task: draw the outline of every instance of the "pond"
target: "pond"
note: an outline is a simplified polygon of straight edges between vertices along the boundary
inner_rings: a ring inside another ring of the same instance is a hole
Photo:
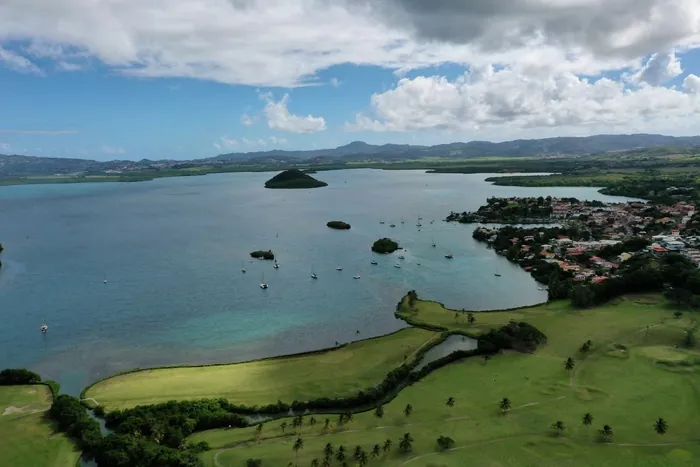
[[[478,349],[478,340],[462,335],[451,335],[446,340],[427,351],[421,360],[415,368],[414,371],[418,371],[427,365],[435,361],[445,357],[456,351],[465,351]]]

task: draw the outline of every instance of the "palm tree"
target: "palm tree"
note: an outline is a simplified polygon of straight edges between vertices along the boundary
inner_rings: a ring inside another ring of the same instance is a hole
[[[343,462],[345,459],[345,450],[344,446],[341,445],[336,452],[335,456],[336,458],[339,462]]]
[[[613,436],[613,432],[612,428],[608,425],[607,424],[603,426],[603,428],[598,432],[605,441],[609,441],[612,437]]]
[[[379,444],[375,444],[372,450],[371,454],[374,459],[378,459],[380,457],[381,453],[381,448]]]
[[[324,458],[324,459],[321,464],[321,467],[331,467],[331,463],[329,458]]]
[[[467,319],[469,324],[473,324],[476,320],[473,313],[469,312],[471,313],[468,313],[468,317]]]
[[[314,458],[311,462],[311,467],[319,467],[319,460],[316,458]]]
[[[324,456],[325,458],[329,458],[333,455],[334,451],[332,444],[333,443],[328,442],[325,446],[323,450]]]
[[[296,465],[298,465],[298,451],[303,448],[304,444],[303,440],[299,436],[293,445],[293,449],[296,454]]]
[[[323,430],[326,431],[328,431],[330,428],[330,422],[331,424],[330,418],[326,418],[325,421]]]
[[[511,403],[508,397],[504,397],[500,403],[499,406],[502,412],[504,413],[508,412],[511,408]]]
[[[392,447],[393,443],[391,440],[392,439],[387,439],[384,443],[382,449],[384,453],[386,453],[390,451]]]
[[[590,426],[592,423],[594,419],[592,415],[590,413],[586,413],[583,417],[582,419],[582,423],[587,426]]]
[[[565,429],[565,426],[563,422],[561,421],[557,421],[552,424],[552,428],[556,430],[558,434],[562,433]]]
[[[411,404],[407,404],[404,410],[404,413],[406,417],[408,417],[412,414],[413,408]]]
[[[383,417],[384,413],[384,411],[383,406],[380,405],[375,409],[374,416],[380,419]]]
[[[309,425],[311,426],[315,425],[317,421],[316,421],[315,417],[311,416],[313,417],[310,417],[309,421]]]
[[[410,433],[405,433],[401,439],[399,445],[400,449],[404,452],[410,452],[412,449],[412,442],[414,441]]]
[[[303,416],[301,415],[297,415],[293,420],[292,425],[295,430],[300,427],[303,426]]]
[[[450,408],[454,407],[455,403],[455,401],[454,397],[450,397],[447,399],[446,406]]]
[[[491,356],[487,354],[485,354],[483,358],[484,358],[484,364],[487,364],[488,362],[491,358]]]
[[[338,426],[341,427],[342,427],[345,421],[345,414],[340,414],[338,417]]]
[[[285,421],[280,424],[280,427],[283,433],[284,433],[287,426],[287,422]]]
[[[572,370],[574,367],[574,360],[570,357],[566,359],[565,365],[565,369],[568,370]]]
[[[263,428],[263,423],[259,423],[256,427],[256,439],[258,439],[258,443],[262,434]]]
[[[668,429],[668,427],[667,422],[662,418],[660,416],[656,422],[655,421],[654,428],[657,434],[662,435],[666,433]]]
[[[357,445],[355,449],[353,454],[353,458],[356,460],[359,460],[360,455],[362,452],[362,447],[358,445]]]
[[[348,411],[344,414],[345,418],[345,421],[348,423],[352,422],[354,418],[352,412]]]
[[[366,466],[369,461],[369,459],[366,452],[364,451],[363,450],[360,454],[358,461],[359,461],[359,465],[362,467]]]

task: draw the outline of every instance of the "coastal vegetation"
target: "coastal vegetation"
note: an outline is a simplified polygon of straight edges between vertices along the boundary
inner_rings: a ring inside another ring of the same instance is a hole
[[[265,183],[265,188],[280,189],[294,189],[315,188],[324,187],[328,185],[327,183],[320,181],[309,175],[309,174],[297,169],[289,169],[277,174]]]
[[[50,420],[45,415],[51,404],[53,392],[47,385],[37,384],[40,380],[36,374],[22,370],[3,370],[0,374],[0,446],[0,466],[40,466],[75,467],[80,454],[74,443],[61,433],[57,433]]]
[[[274,260],[275,258],[274,253],[270,250],[257,250],[250,253],[250,256],[257,259],[268,260]]]
[[[351,227],[351,225],[343,221],[330,221],[327,223],[327,227],[334,229],[341,230],[349,230]]]
[[[373,252],[381,254],[387,254],[392,253],[400,248],[399,244],[395,241],[389,238],[382,238],[376,241],[375,241],[371,248]]]

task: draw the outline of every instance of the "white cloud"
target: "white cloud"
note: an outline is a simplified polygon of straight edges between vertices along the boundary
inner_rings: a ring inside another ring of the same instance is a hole
[[[239,146],[239,142],[237,140],[229,138],[226,136],[222,136],[219,141],[218,143],[214,143],[214,146],[218,149],[229,149],[234,147]]]
[[[28,59],[12,51],[0,47],[0,64],[12,70],[23,73],[28,73],[40,75],[43,74],[42,70]],[[2,11],[1,6],[0,11]]]
[[[272,136],[268,138],[272,144],[273,145],[277,146],[281,145],[285,145],[287,142],[288,141],[284,138],[276,137],[277,136]]]
[[[346,129],[352,131],[409,131],[432,130],[479,131],[498,135],[499,129],[578,128],[593,127],[601,131],[639,129],[661,124],[668,128],[682,119],[700,116],[700,94],[694,93],[700,84],[700,77],[686,78],[684,90],[644,84],[631,90],[622,83],[606,78],[590,80],[568,73],[553,74],[545,79],[531,77],[519,70],[508,68],[496,71],[493,67],[485,67],[466,74],[453,81],[441,76],[406,78],[399,81],[395,88],[372,96],[372,117],[362,114],[357,116],[355,122],[346,125]]]
[[[341,82],[338,78],[332,77],[334,78],[331,78],[329,82],[330,82],[331,86],[335,87],[336,88],[340,86]]]
[[[630,77],[630,81],[638,83],[646,83],[653,86],[658,86],[666,83],[670,80],[683,73],[682,67],[680,61],[672,51],[671,53],[657,54],[659,53],[652,54],[644,66]]]
[[[213,143],[213,145],[217,150],[221,150],[221,145],[217,143]]]
[[[691,74],[684,79],[683,88],[689,91],[689,92],[700,93],[700,79],[697,75]]]
[[[314,133],[326,130],[326,123],[324,117],[315,117],[311,115],[303,116],[294,115],[289,112],[287,105],[289,101],[289,97],[286,93],[280,101],[275,102],[269,93],[261,95],[261,98],[266,101],[264,112],[268,125],[270,129],[302,134]]]
[[[639,65],[640,59],[654,53],[691,48],[700,44],[700,6],[696,0],[520,0],[486,2],[482,0],[388,0],[376,3],[365,0],[131,0],[114,1],[72,0],[5,0],[0,3],[0,41],[21,38],[33,41],[36,54],[66,61],[65,54],[83,54],[98,59],[113,70],[128,75],[156,77],[191,77],[228,83],[267,86],[291,86],[313,83],[317,72],[339,64],[376,65],[402,71],[450,62],[480,66],[493,62],[502,65],[530,65],[531,69],[592,74]]]
[[[100,149],[102,153],[106,154],[115,155],[125,154],[126,152],[124,148],[116,146],[111,146],[103,144]]]
[[[257,118],[256,116],[251,117],[246,113],[245,113],[241,116],[241,123],[246,126],[250,126],[257,122]]]
[[[250,140],[246,138],[241,138],[242,143],[247,146],[253,148],[263,148],[267,146],[267,142],[265,140],[261,139],[254,140]]]

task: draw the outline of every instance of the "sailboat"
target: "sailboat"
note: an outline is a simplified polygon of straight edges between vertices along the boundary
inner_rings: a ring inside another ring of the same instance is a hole
[[[501,273],[497,271],[497,272],[493,274],[497,277],[501,277]]]
[[[344,269],[340,266],[337,266],[336,269],[337,271],[341,271]]]
[[[263,272],[261,281],[260,286],[261,289],[267,289],[268,287],[267,283],[266,283],[264,278],[264,274]]]
[[[450,253],[449,253],[445,255],[445,258],[449,259],[453,259],[454,256]]]
[[[241,271],[242,273],[246,273],[247,271],[244,265],[244,261],[242,259],[241,264]]]
[[[310,276],[312,279],[316,279],[318,278],[314,270],[314,268],[312,265],[312,270]]]
[[[279,265],[276,259],[275,259],[273,267],[275,269],[279,269],[280,266]]]
[[[401,268],[401,265],[397,263],[397,264],[394,265],[395,268]]]
[[[359,279],[362,277],[358,274],[357,274],[353,276],[353,279]]]
[[[432,247],[436,247],[436,244],[433,237],[432,242]]]
[[[40,328],[40,329],[42,333],[46,333],[48,329],[48,326],[44,323],[43,323]]]
[[[402,223],[400,224],[404,224],[404,221],[402,217],[400,222]]]
[[[378,263],[376,260],[372,260],[370,263],[370,264],[375,265],[379,264]]]

